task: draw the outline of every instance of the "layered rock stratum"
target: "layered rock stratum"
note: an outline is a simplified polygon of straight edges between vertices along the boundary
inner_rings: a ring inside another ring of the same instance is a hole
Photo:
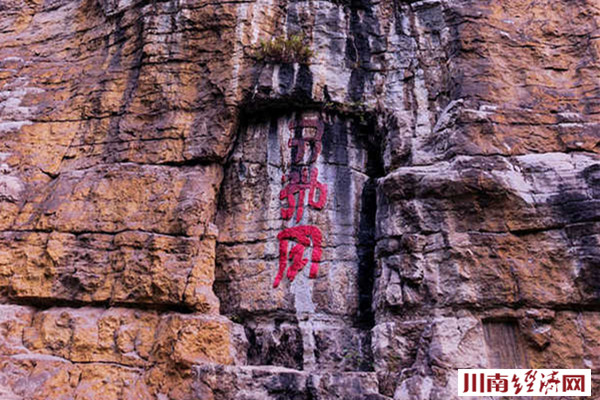
[[[456,399],[457,368],[591,368],[594,394],[600,393],[600,5],[594,1],[516,0],[330,1],[242,0],[238,1],[174,0],[3,0],[0,5],[0,399],[155,399],[159,400],[292,399]],[[300,33],[313,56],[302,63],[263,57],[264,43]]]

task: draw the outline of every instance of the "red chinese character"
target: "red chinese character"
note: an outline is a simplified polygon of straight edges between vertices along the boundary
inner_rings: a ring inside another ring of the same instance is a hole
[[[545,381],[543,380],[544,376],[542,373],[542,380],[540,383],[540,392],[545,389],[546,389],[545,393],[543,394],[547,394],[549,390],[552,390],[557,391],[558,389],[558,384],[561,382],[555,377],[558,373],[558,371],[553,371],[549,376],[549,378]]]
[[[477,378],[479,374],[479,381],[480,391],[485,391],[484,384],[484,374],[482,373],[477,374],[475,373],[471,374],[469,373],[465,373],[464,378],[464,393],[468,392],[470,391],[469,386],[469,377],[471,377],[472,383],[472,392],[477,392],[477,385],[478,387]]]
[[[570,391],[578,391],[585,392],[585,379],[584,375],[563,375],[563,392]]]
[[[289,128],[293,135],[293,136],[288,143],[288,147],[293,148],[293,164],[300,164],[304,162],[306,144],[308,144],[312,151],[310,156],[306,164],[309,164],[315,162],[322,149],[321,141],[324,128],[322,121],[318,119],[304,119],[298,123],[292,120],[289,124]]]
[[[312,241],[313,250],[311,257],[311,264],[309,278],[315,278],[318,272],[318,268],[322,253],[321,245],[322,239],[321,231],[316,226],[299,226],[285,229],[278,234],[279,246],[279,269],[273,285],[274,288],[277,288],[283,277],[289,258],[292,262],[287,271],[287,276],[290,281],[293,281],[298,272],[308,263],[308,259],[304,259],[304,252],[306,248],[310,246]],[[294,245],[288,253],[288,244],[289,240],[294,240],[299,243]]]
[[[289,180],[281,191],[279,196],[281,201],[287,199],[288,204],[286,208],[281,209],[281,217],[286,220],[291,219],[296,209],[296,222],[300,222],[303,215],[306,189],[308,192],[308,204],[315,209],[322,209],[325,205],[327,194],[327,185],[322,183],[318,182],[318,171],[315,167],[311,170],[310,181],[308,177],[308,168],[302,168],[301,176],[296,170],[289,174]],[[287,179],[284,175],[281,180],[285,183]],[[298,194],[298,201],[296,204],[296,194]],[[315,199],[318,191],[318,200]]]
[[[519,394],[521,392],[522,388],[522,386],[519,381],[519,377],[515,374],[513,374],[512,381],[513,385],[514,383],[515,391],[515,395]]]
[[[493,376],[488,376],[487,381],[487,391],[490,392],[494,391],[503,393],[508,391],[508,383],[507,376],[503,376],[497,373]]]
[[[532,370],[528,370],[525,374],[525,381],[528,388],[527,392],[534,392],[533,387],[536,377],[538,371]]]

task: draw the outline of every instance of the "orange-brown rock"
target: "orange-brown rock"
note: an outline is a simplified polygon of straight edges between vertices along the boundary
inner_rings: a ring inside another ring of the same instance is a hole
[[[229,364],[243,361],[245,355],[242,350],[244,343],[240,341],[238,329],[232,322],[220,316],[182,314],[170,312],[166,313],[120,308],[105,309],[90,307],[76,308],[53,308],[40,312],[34,308],[21,306],[1,305],[3,319],[0,325],[4,334],[2,344],[3,354],[8,356],[42,354],[60,358],[72,362],[96,362],[113,363],[131,367],[146,367],[160,363],[191,364],[210,362]]]

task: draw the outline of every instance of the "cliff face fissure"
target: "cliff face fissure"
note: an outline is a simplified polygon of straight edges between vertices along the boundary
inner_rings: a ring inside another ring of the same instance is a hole
[[[358,280],[359,284],[359,300],[358,323],[366,329],[372,329],[375,323],[374,312],[374,284],[377,267],[377,260],[375,255],[377,232],[377,179],[383,176],[383,169],[382,150],[379,144],[381,137],[385,135],[377,131],[374,126],[370,127],[371,136],[366,138],[368,150],[367,169],[368,180],[365,182],[361,196],[361,208],[360,212],[358,248],[359,268]]]

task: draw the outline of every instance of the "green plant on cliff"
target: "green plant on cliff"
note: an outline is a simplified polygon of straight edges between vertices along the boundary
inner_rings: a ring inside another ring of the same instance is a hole
[[[314,53],[308,46],[306,37],[302,34],[294,34],[289,37],[279,36],[268,41],[261,41],[260,46],[257,52],[257,58],[272,63],[298,63],[307,64],[314,55]]]

